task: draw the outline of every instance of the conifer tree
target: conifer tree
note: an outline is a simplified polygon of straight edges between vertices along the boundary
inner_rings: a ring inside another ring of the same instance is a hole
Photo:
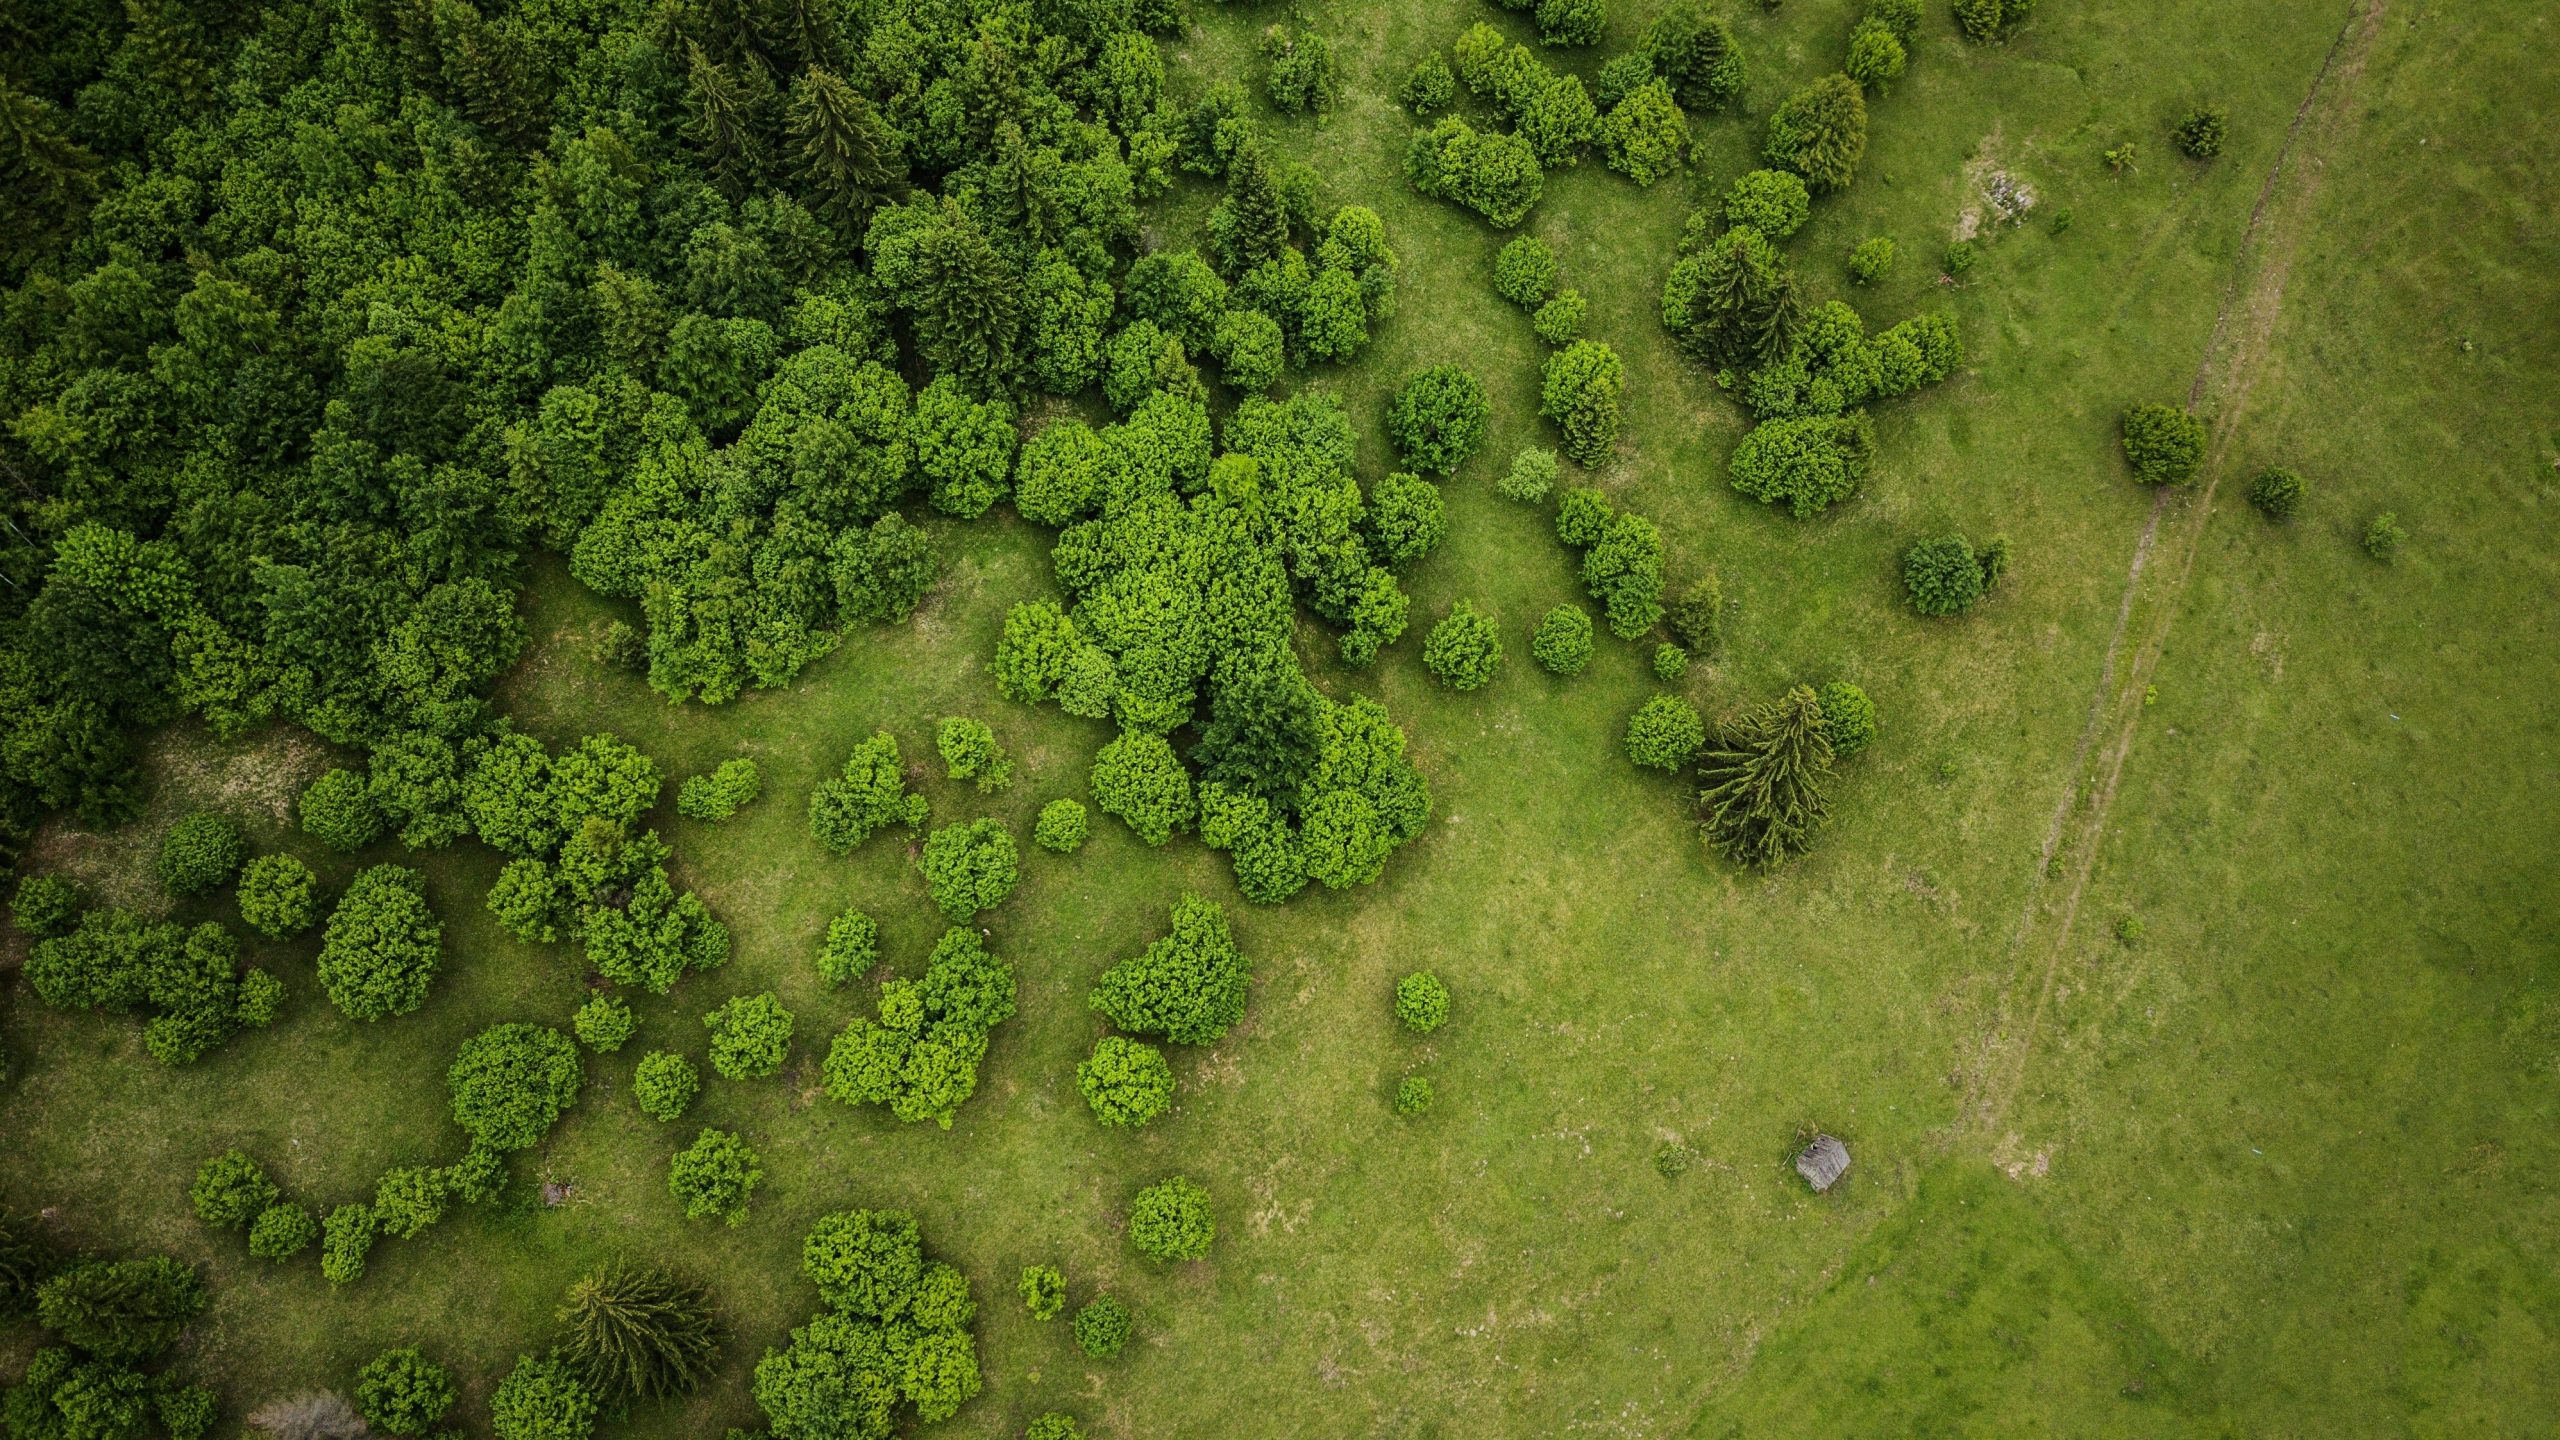
[[[978,224],[949,197],[942,198],[938,223],[920,239],[915,266],[916,294],[909,300],[919,352],[934,372],[953,375],[980,395],[1008,391],[1015,377],[1021,302],[1019,282]]]
[[[1209,220],[1212,243],[1230,277],[1245,275],[1264,262],[1278,258],[1288,247],[1289,231],[1284,204],[1259,146],[1248,146],[1237,153],[1229,169],[1227,192]]]
[[[1863,91],[1848,75],[1836,73],[1813,82],[1790,96],[1771,117],[1765,153],[1768,159],[1797,172],[1814,190],[1839,189],[1851,183],[1866,145],[1866,113]]]
[[[1754,229],[1738,226],[1677,266],[1665,290],[1664,318],[1686,348],[1714,364],[1751,366],[1768,363],[1785,355],[1802,312],[1790,270],[1770,242]]]
[[[663,1271],[615,1263],[576,1282],[568,1289],[558,1315],[563,1331],[560,1354],[587,1388],[607,1404],[688,1394],[717,1369],[723,1348],[721,1326],[706,1289]]]
[[[787,124],[797,147],[797,174],[803,189],[823,215],[857,230],[877,203],[903,189],[906,172],[902,141],[869,100],[830,71],[812,63],[791,86]]]
[[[0,189],[12,198],[0,211],[0,253],[24,255],[36,252],[96,190],[97,158],[69,137],[63,115],[53,105],[0,81]]]
[[[763,165],[762,143],[752,127],[750,91],[724,67],[713,61],[698,43],[688,42],[688,98],[691,115],[687,132],[701,150],[718,183],[734,196],[745,193]]]
[[[1725,726],[1700,764],[1700,820],[1710,844],[1736,863],[1770,869],[1805,849],[1828,812],[1822,788],[1829,775],[1833,752],[1816,692],[1801,684],[1779,699]]]

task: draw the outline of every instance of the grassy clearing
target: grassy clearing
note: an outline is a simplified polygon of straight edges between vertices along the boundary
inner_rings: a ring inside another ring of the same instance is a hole
[[[929,780],[937,819],[1029,816],[1082,783],[1099,727],[997,701],[982,669],[1005,605],[1047,590],[1044,535],[1009,519],[965,531],[960,565],[912,627],[862,634],[787,690],[675,709],[584,655],[607,609],[545,564],[528,600],[539,644],[503,692],[518,722],[553,742],[610,727],[682,777],[741,753],[765,767],[765,798],[724,827],[657,816],[680,871],[732,925],[737,957],[661,1001],[522,1175],[572,1183],[572,1204],[462,1214],[331,1296],[307,1264],[272,1272],[186,1215],[184,1177],[209,1149],[240,1142],[313,1203],[356,1198],[385,1166],[458,1150],[439,1076],[460,1038],[497,1019],[565,1020],[580,996],[574,959],[508,940],[478,906],[497,862],[476,845],[427,858],[449,966],[421,1013],[359,1031],[309,981],[313,941],[268,949],[297,990],[282,1022],[181,1073],[158,1070],[128,1026],[12,1008],[0,1199],[58,1206],[70,1234],[210,1260],[219,1298],[192,1344],[238,1408],[415,1340],[471,1376],[474,1406],[581,1269],[615,1252],[672,1255],[713,1278],[750,1356],[815,1306],[793,1263],[809,1219],[845,1204],[905,1204],[978,1286],[988,1391],[945,1430],[994,1437],[1062,1404],[1106,1434],[1598,1434],[2352,1432],[2517,1433],[2554,1408],[2550,1071],[2560,1052],[2551,916],[2552,562],[2522,538],[2549,531],[2551,435],[2515,409],[2554,362],[2549,113],[2528,90],[2550,19],[2395,9],[2362,82],[2353,147],[2332,157],[2288,303],[2163,658],[2049,1016],[2004,1126],[1980,1131],[1964,1104],[2019,960],[2007,949],[2072,764],[2147,496],[2112,451],[2121,406],[2187,392],[2264,172],[2346,11],[2333,5],[2125,7],[2053,0],[2012,44],[1968,47],[1933,8],[1908,77],[1875,110],[1867,169],[1789,248],[1819,292],[1868,233],[1902,242],[1903,268],[1855,300],[1874,326],[1945,304],[1968,336],[1966,371],[1879,414],[1883,457],[1866,497],[1808,525],[1740,501],[1721,478],[1740,413],[1674,356],[1652,310],[1688,195],[1678,179],[1643,193],[1594,163],[1553,177],[1532,220],[1629,364],[1629,424],[1603,486],[1665,526],[1677,578],[1716,568],[1735,607],[1730,651],[1687,683],[1710,710],[1835,675],[1869,688],[1888,728],[1846,776],[1822,847],[1774,879],[1735,875],[1696,845],[1678,784],[1624,763],[1617,728],[1655,684],[1627,645],[1563,682],[1526,662],[1528,625],[1580,586],[1540,515],[1491,491],[1513,448],[1553,440],[1535,414],[1539,343],[1489,285],[1497,234],[1403,186],[1404,118],[1382,97],[1420,53],[1492,10],[1313,8],[1347,63],[1347,109],[1277,131],[1324,169],[1330,199],[1377,206],[1404,261],[1403,308],[1360,368],[1316,376],[1372,421],[1403,373],[1454,357],[1483,375],[1498,407],[1488,449],[1449,484],[1451,535],[1415,584],[1415,631],[1370,673],[1319,679],[1384,695],[1435,788],[1435,823],[1373,889],[1249,910],[1196,844],[1150,852],[1108,821],[1078,857],[1026,853],[1024,886],[986,920],[1023,990],[953,1131],[906,1128],[815,1095],[814,1056],[868,991],[824,992],[812,964],[826,916],[857,902],[881,921],[890,967],[913,971],[940,925],[894,838],[833,862],[804,833],[808,789],[879,726],[926,764],[936,716],[991,720],[1023,776],[999,797]],[[1101,1029],[1082,995],[1189,888],[1229,901],[1258,978],[1248,1023],[1213,1050],[1176,1056],[1180,1109],[1137,1137],[1103,1133],[1073,1093],[1072,1067]],[[53,836],[48,853],[105,887],[131,886],[167,818],[219,797],[277,846],[276,780],[320,763],[306,740],[221,744],[168,736],[154,815],[114,836]],[[766,987],[800,1014],[794,1063],[772,1081],[718,1082],[680,1127],[647,1121],[627,1095],[642,1050],[702,1050],[701,1012]],[[2011,535],[2020,561],[2001,597],[1962,624],[1921,623],[1898,607],[1893,555],[1939,528]],[[769,1171],[743,1229],[683,1223],[663,1165],[699,1123],[744,1130]],[[1013,1274],[1043,1260],[1138,1307],[1139,1342],[1097,1365],[1011,1300]],[[1755,59],[1750,116],[1834,63],[1852,6],[1804,1],[1736,19]],[[1222,1235],[1208,1263],[1154,1267],[1115,1233],[1129,1194],[1179,1169],[1217,1197]],[[2075,225],[2004,233],[1960,288],[1934,277],[1984,156],[2033,182]],[[1456,697],[1420,669],[1419,633],[1461,596],[1502,616],[1513,653],[1491,689]],[[1243,73],[1269,5],[1208,14],[1175,60],[1189,76]],[[2164,129],[2204,78],[2235,117],[2232,149],[2209,168],[2174,159]],[[698,1435],[752,1419],[743,1364],[687,1406],[633,1416],[635,1435]],[[2280,457],[2319,487],[2304,518],[2273,530],[2241,505],[2236,477]],[[1833,1197],[1805,1196],[1783,1161],[1805,1123],[1847,1136],[1858,1167]],[[1450,980],[1456,1018],[1426,1041],[1395,1030],[1388,991],[1422,963]],[[1750,122],[1700,117],[1701,169],[1722,188],[1755,148]],[[2388,571],[2353,549],[2353,529],[2392,505],[2416,538]],[[1432,1114],[1398,1121],[1387,1098],[1414,1071],[1440,1089]],[[1702,1159],[1672,1182],[1649,1159],[1673,1137]],[[1211,198],[1197,193],[1159,222],[1181,244]],[[2130,136],[2145,158],[2116,177],[2095,156]]]

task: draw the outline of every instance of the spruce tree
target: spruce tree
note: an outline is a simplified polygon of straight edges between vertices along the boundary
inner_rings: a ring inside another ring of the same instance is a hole
[[[1782,358],[1792,342],[1801,311],[1792,276],[1784,260],[1765,237],[1748,227],[1736,227],[1714,242],[1705,253],[1682,267],[1689,275],[1674,274],[1674,287],[1688,283],[1686,323],[1679,332],[1684,346],[1718,365],[1760,365]]]
[[[904,188],[906,170],[901,140],[868,99],[830,71],[812,64],[791,87],[787,124],[797,147],[797,179],[820,213],[856,231],[876,204]]]
[[[920,354],[936,374],[952,374],[975,393],[994,394],[1009,391],[1015,378],[1021,301],[1019,281],[976,222],[949,197],[942,198],[938,222],[922,238],[916,254],[916,293],[909,302]]]
[[[1765,153],[1768,159],[1802,175],[1811,189],[1842,189],[1852,181],[1866,144],[1866,113],[1863,92],[1856,82],[1844,74],[1833,74],[1811,83],[1788,98],[1771,117]]]
[[[1267,261],[1278,258],[1289,246],[1289,227],[1283,202],[1259,146],[1248,146],[1237,153],[1229,169],[1226,195],[1209,219],[1211,238],[1221,263],[1231,278],[1242,276]]]
[[[37,253],[96,191],[98,159],[69,137],[65,116],[51,104],[0,81],[0,190],[12,197],[0,214],[0,254],[19,256]]]
[[[763,164],[762,143],[753,129],[749,89],[706,54],[698,43],[688,42],[688,93],[690,116],[688,131],[721,187],[735,197],[748,190]]]
[[[588,1389],[607,1404],[688,1394],[717,1369],[723,1349],[722,1327],[705,1288],[662,1271],[615,1263],[574,1283],[567,1292],[558,1315],[563,1331],[559,1354]]]
[[[1805,849],[1828,812],[1822,788],[1829,775],[1833,752],[1816,692],[1801,684],[1779,699],[1725,726],[1699,766],[1701,824],[1710,843],[1730,860],[1759,868],[1772,868]]]

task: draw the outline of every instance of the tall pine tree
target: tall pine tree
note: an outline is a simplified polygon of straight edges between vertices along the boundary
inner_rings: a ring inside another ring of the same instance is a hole
[[[754,128],[751,90],[707,54],[698,43],[688,42],[688,94],[690,114],[689,132],[720,186],[734,197],[745,194],[763,167],[763,145]]]
[[[920,355],[936,374],[952,374],[976,394],[990,395],[1010,392],[1016,379],[1022,298],[1019,276],[1008,266],[979,225],[951,198],[943,197],[935,226],[921,237],[915,256],[915,293],[903,299],[910,312]]]
[[[1756,366],[1782,358],[1792,343],[1802,311],[1791,272],[1775,248],[1757,230],[1737,226],[1676,266],[1665,291],[1665,319],[1686,349],[1717,365]]]
[[[1833,752],[1815,691],[1799,685],[1778,700],[1726,725],[1699,766],[1703,787],[1699,796],[1702,826],[1710,843],[1730,860],[1759,868],[1772,868],[1809,847],[1812,835],[1828,814],[1822,786],[1829,777]]]
[[[1250,145],[1237,152],[1229,169],[1227,193],[1208,219],[1213,249],[1230,278],[1239,278],[1265,262],[1279,257],[1289,244],[1289,228],[1284,204],[1259,145]]]
[[[858,229],[874,206],[904,189],[906,168],[901,138],[867,98],[829,71],[813,64],[792,84],[788,116],[789,131],[797,144],[796,169],[802,189],[817,210],[849,231]]]

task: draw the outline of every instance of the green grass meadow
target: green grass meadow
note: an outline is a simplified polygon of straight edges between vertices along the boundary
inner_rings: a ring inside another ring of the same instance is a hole
[[[2350,3],[2052,0],[2007,44],[1968,45],[1933,0],[1907,75],[1872,106],[1865,168],[1786,248],[1815,298],[1848,297],[1876,329],[1934,306],[1956,314],[1969,355],[1956,377],[1878,410],[1879,459],[1864,496],[1808,523],[1742,500],[1724,478],[1744,413],[1670,346],[1656,303],[1685,211],[1751,166],[1766,113],[1793,87],[1835,68],[1856,5],[1823,0],[1733,11],[1754,69],[1743,114],[1693,117],[1695,172],[1641,191],[1597,160],[1552,175],[1530,220],[1629,367],[1627,427],[1598,485],[1663,526],[1675,585],[1712,569],[1728,594],[1728,649],[1682,683],[1711,714],[1835,677],[1867,688],[1884,731],[1842,774],[1817,850],[1768,878],[1733,870],[1698,842],[1685,783],[1627,763],[1620,728],[1656,686],[1644,648],[1612,642],[1573,680],[1528,661],[1529,626],[1582,587],[1545,514],[1492,488],[1516,448],[1556,442],[1536,411],[1543,344],[1490,286],[1499,233],[1404,184],[1403,71],[1481,17],[1527,39],[1528,16],[1480,4],[1208,7],[1167,58],[1181,85],[1260,76],[1260,29],[1295,12],[1337,44],[1347,96],[1324,122],[1265,117],[1280,146],[1318,165],[1326,201],[1378,208],[1402,262],[1399,311],[1358,366],[1311,373],[1364,423],[1363,475],[1391,467],[1380,414],[1404,374],[1456,360],[1494,395],[1492,438],[1447,486],[1449,535],[1412,581],[1414,625],[1369,671],[1344,672],[1312,626],[1302,641],[1320,685],[1383,698],[1434,789],[1434,821],[1372,887],[1252,908],[1196,839],[1150,851],[1107,816],[1071,858],[1028,847],[1039,804],[1076,794],[1107,727],[999,700],[985,669],[1006,607],[1053,591],[1044,532],[1010,516],[943,528],[953,568],[911,625],[861,632],[786,689],[677,708],[589,654],[615,610],[546,558],[529,569],[533,649],[500,689],[516,724],[553,744],[609,728],[681,778],[743,753],[764,767],[764,797],[725,825],[652,817],[737,944],[730,964],[656,1000],[503,1200],[376,1251],[361,1283],[333,1294],[308,1259],[274,1268],[192,1219],[184,1186],[203,1156],[237,1143],[314,1208],[366,1197],[383,1168],[458,1154],[442,1073],[462,1038],[500,1019],[565,1023],[585,992],[575,951],[512,941],[481,906],[499,857],[474,842],[420,858],[446,929],[446,969],[419,1013],[358,1027],[318,994],[315,938],[249,947],[294,987],[283,1019],[177,1071],[149,1060],[137,1025],[5,1000],[0,1197],[92,1243],[203,1260],[216,1294],[184,1357],[240,1413],[272,1394],[336,1385],[380,1347],[415,1342],[466,1377],[466,1424],[578,1274],[616,1254],[668,1259],[710,1279],[737,1332],[721,1382],[605,1433],[691,1438],[752,1424],[751,1360],[817,1307],[796,1263],[810,1221],[845,1206],[904,1206],[976,1286],[986,1390],[938,1433],[994,1438],[1063,1407],[1099,1436],[2527,1436],[2560,1411],[2560,434],[2560,108],[2550,83],[2560,19],[2523,0]],[[915,974],[941,925],[899,836],[832,860],[806,833],[808,792],[880,727],[925,765],[936,823],[993,813],[1025,839],[1022,887],[982,919],[1021,990],[949,1132],[825,1100],[817,1061],[873,988],[824,989],[813,963],[828,916],[853,903],[880,920],[889,970]],[[1083,998],[1101,969],[1153,940],[1186,890],[1225,902],[1256,976],[1247,1022],[1214,1048],[1176,1053],[1178,1108],[1137,1135],[1103,1131],[1074,1091],[1073,1068],[1105,1027]],[[48,833],[38,859],[147,907],[159,829],[215,803],[340,884],[355,867],[289,830],[292,794],[331,759],[308,735],[169,732],[154,745],[151,813],[112,834]],[[639,1053],[705,1049],[699,1017],[730,994],[771,988],[798,1014],[792,1062],[772,1080],[717,1080],[679,1126],[646,1119],[628,1094]],[[2169,496],[2129,610],[2126,577],[2154,504],[2115,449],[2122,408],[2187,395],[2209,353],[2239,357],[2205,386],[2214,488]],[[1900,550],[1943,530],[2012,539],[2013,571],[1975,615],[1928,622],[1900,603]],[[742,1130],[767,1167],[745,1225],[689,1224],[665,1189],[666,1158],[704,1124]],[[1137,1308],[1137,1341],[1098,1363],[1013,1299],[1014,1275],[1039,1261]],[[1220,1235],[1206,1262],[1143,1261],[1117,1230],[1134,1191],[1178,1171],[1215,1196]],[[1421,634],[1461,598],[1500,616],[1509,656],[1489,689],[1452,693],[1419,664]],[[2041,204],[1954,285],[1937,271],[1987,165],[2029,183]],[[955,713],[992,722],[1020,777],[994,796],[939,778],[930,730]],[[1455,992],[1452,1023],[1423,1039],[1395,1027],[1393,981],[1427,965]],[[1856,1164],[1839,1190],[1810,1195],[1786,1162],[1811,1126],[1845,1137]],[[2232,144],[2210,165],[2177,157],[2167,127],[2204,100],[2230,109]],[[2272,526],[2243,500],[2248,475],[2277,462],[2309,477],[2304,513]],[[2119,779],[2103,787],[2109,655],[2140,686]],[[1151,223],[1156,244],[1193,244],[1214,192],[1195,184]],[[1634,41],[1651,6],[1620,1],[1600,50],[1548,56],[1587,72]],[[1874,233],[1903,250],[1886,282],[1851,290],[1842,259]],[[2356,537],[2385,508],[2411,532],[2397,564],[2368,559]],[[2314,98],[2251,246],[2242,240],[2306,94]],[[1432,1079],[1437,1107],[1399,1119],[1388,1098],[1408,1073]],[[1652,1157],[1673,1140],[1699,1153],[1674,1179]],[[2141,159],[2115,175],[2099,152],[2130,138]]]

